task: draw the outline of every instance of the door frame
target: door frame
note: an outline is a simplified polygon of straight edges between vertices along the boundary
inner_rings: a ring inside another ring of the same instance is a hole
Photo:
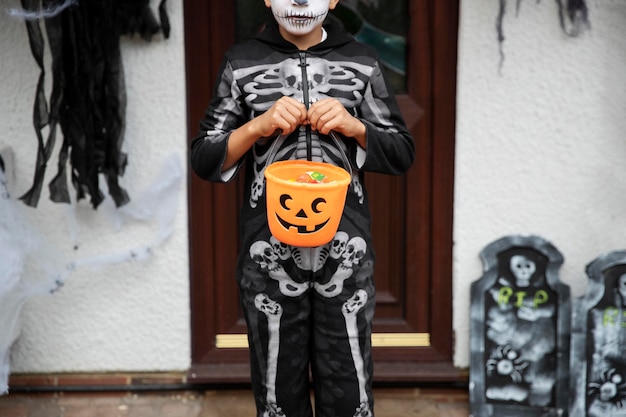
[[[403,361],[399,363],[396,350],[394,361],[387,361],[384,347],[376,356],[375,382],[453,382],[466,381],[467,373],[454,367],[452,361],[454,339],[452,328],[452,254],[457,45],[459,0],[410,0],[411,16],[415,17],[409,28],[407,65],[415,76],[407,79],[407,93],[417,98],[424,115],[415,129],[416,151],[427,156],[426,163],[413,166],[407,175],[419,182],[423,195],[408,199],[407,212],[416,214],[407,218],[407,227],[419,232],[406,237],[406,277],[426,276],[429,280],[409,285],[414,291],[429,291],[431,302],[415,308],[428,309],[429,329],[429,345],[400,351]],[[214,340],[196,335],[217,334],[213,318],[206,315],[202,306],[224,297],[238,301],[237,293],[215,287],[208,277],[234,273],[235,265],[220,261],[225,253],[237,252],[236,243],[209,239],[197,232],[198,228],[217,234],[235,230],[236,225],[212,221],[218,200],[234,213],[238,211],[239,202],[223,185],[204,182],[189,171],[188,175],[191,294],[192,365],[189,375],[190,382],[215,383],[240,383],[249,381],[249,367],[243,363],[247,358],[247,349],[216,349]],[[213,84],[225,50],[235,41],[234,6],[228,2],[208,2],[201,0],[184,0],[185,43],[188,116],[188,139],[196,135],[198,123],[211,96]],[[212,352],[212,360],[206,361],[207,352]],[[408,97],[398,95],[400,103]]]

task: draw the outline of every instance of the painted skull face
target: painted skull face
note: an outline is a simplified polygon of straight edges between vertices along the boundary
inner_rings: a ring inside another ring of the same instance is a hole
[[[271,4],[271,10],[274,17],[280,26],[289,33],[295,35],[302,35],[310,33],[319,24],[323,22],[326,17],[331,6],[333,7],[337,0],[265,0],[266,5]]]

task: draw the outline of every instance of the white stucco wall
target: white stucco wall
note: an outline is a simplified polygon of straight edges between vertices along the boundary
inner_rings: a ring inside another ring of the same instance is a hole
[[[176,197],[176,215],[171,236],[164,244],[153,247],[153,255],[141,262],[125,262],[95,269],[81,268],[67,278],[64,286],[56,294],[31,298],[23,308],[23,331],[12,351],[12,372],[138,371],[187,370],[190,364],[190,333],[186,172],[186,104],[182,2],[170,1],[167,5],[172,27],[171,37],[165,41],[160,33],[148,43],[138,37],[122,39],[122,50],[128,99],[126,132],[123,149],[128,155],[129,163],[120,182],[134,202],[152,184],[165,160],[173,155],[182,167],[182,181]],[[157,220],[140,221],[126,218],[119,230],[113,220],[110,199],[95,211],[85,199],[73,209],[67,205],[50,203],[47,186],[56,173],[56,153],[49,162],[44,189],[37,209],[20,206],[35,228],[69,261],[123,253],[135,248],[154,244],[159,228]],[[33,99],[39,72],[30,50],[25,24],[7,15],[7,9],[19,8],[19,0],[2,1],[0,16],[0,149],[10,146],[14,151],[16,172],[14,196],[22,195],[31,185],[37,146],[32,120]],[[48,91],[52,84],[48,65],[46,84]],[[45,59],[50,60],[49,49]]]
[[[588,0],[592,29],[575,38],[566,37],[559,27],[555,2],[524,1],[516,18],[514,1],[509,1],[504,27],[506,39],[504,45],[505,59],[500,73],[495,28],[497,2],[485,0],[462,1],[458,68],[457,139],[454,220],[454,329],[456,336],[455,365],[465,367],[469,365],[469,286],[483,274],[479,253],[486,245],[504,236],[514,234],[535,234],[547,239],[563,254],[565,261],[560,271],[561,281],[569,285],[575,298],[585,293],[587,281],[585,266],[604,252],[625,249],[626,161],[626,84],[624,76],[626,65],[626,3],[622,0]]]
[[[506,58],[500,71],[495,28],[497,3],[490,0],[462,0],[459,41],[458,107],[454,226],[454,297],[455,365],[465,368],[469,363],[469,285],[483,273],[478,254],[490,242],[509,234],[537,234],[551,241],[566,257],[560,275],[577,297],[586,291],[585,265],[606,251],[624,248],[626,190],[626,150],[623,139],[626,128],[626,90],[623,76],[626,65],[626,3],[622,0],[588,0],[592,29],[576,39],[565,36],[559,27],[554,2],[525,1],[517,18],[512,0],[504,24]],[[124,371],[186,370],[190,365],[189,291],[186,183],[177,197],[178,209],[172,236],[145,262],[112,265],[98,270],[82,269],[71,275],[62,289],[54,295],[36,297],[25,304],[23,333],[11,352],[13,372]],[[150,44],[138,39],[123,39],[122,46],[128,95],[127,126],[124,148],[130,161],[121,183],[133,198],[150,186],[166,156],[176,153],[186,173],[186,111],[182,1],[167,2],[172,26],[171,38],[164,40],[158,35]],[[24,23],[9,18],[3,9],[20,6],[18,0],[3,2],[0,27],[0,148],[11,146],[15,154],[17,196],[29,189],[34,168],[36,141],[31,119],[33,99],[38,70],[30,52]],[[151,243],[159,227],[153,222],[128,221],[117,231],[105,210],[94,211],[85,200],[73,210],[50,202],[45,188],[38,209],[23,208],[35,227],[70,260],[110,253]],[[54,156],[48,170],[46,185],[56,171]],[[78,223],[78,234],[72,235],[72,211]]]

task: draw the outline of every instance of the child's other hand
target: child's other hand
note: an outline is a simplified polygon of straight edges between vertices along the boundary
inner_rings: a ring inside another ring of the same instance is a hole
[[[306,123],[306,108],[304,104],[288,96],[283,96],[273,104],[271,108],[261,115],[256,118],[258,132],[260,137],[265,137],[270,136],[276,131],[280,129],[284,134],[288,134],[292,132],[301,124]]]
[[[329,134],[331,130],[338,132],[348,137],[352,137],[358,140],[364,139],[366,130],[365,126],[361,121],[350,114],[339,100],[332,98],[326,98],[313,103],[309,108],[307,115],[308,121],[312,128],[325,135]]]

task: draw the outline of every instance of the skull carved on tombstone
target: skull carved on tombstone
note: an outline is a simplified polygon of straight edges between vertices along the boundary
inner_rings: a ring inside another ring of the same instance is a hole
[[[534,262],[525,256],[521,255],[515,255],[511,257],[510,264],[510,269],[514,276],[518,287],[528,287],[530,284],[530,280],[532,276],[536,270],[536,266]]]

